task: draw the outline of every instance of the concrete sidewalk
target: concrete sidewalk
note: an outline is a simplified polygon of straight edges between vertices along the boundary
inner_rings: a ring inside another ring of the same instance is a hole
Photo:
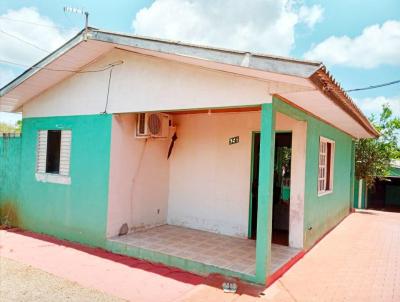
[[[252,301],[256,300],[289,302],[336,301],[400,301],[400,213],[393,213],[370,211],[365,211],[352,214],[322,240],[281,278],[266,290],[260,287],[239,283],[239,294],[225,294],[219,288],[224,279],[218,276],[202,277],[175,269],[123,256],[115,255],[99,249],[88,248],[28,232],[0,231],[0,256],[24,263],[62,278],[76,282],[81,286],[101,291],[111,296],[133,301]]]

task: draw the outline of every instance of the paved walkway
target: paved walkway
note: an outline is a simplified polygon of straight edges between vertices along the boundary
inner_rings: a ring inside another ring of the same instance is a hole
[[[349,216],[308,253],[279,280],[266,290],[264,298],[270,301],[290,302],[294,301],[314,302],[333,301],[337,302],[342,301],[362,302],[375,301],[396,302],[400,301],[400,213],[395,213],[372,211],[360,211]]]
[[[218,288],[224,279],[217,276],[205,278],[177,270],[127,257],[115,255],[104,251],[61,242],[40,236],[36,239],[34,234],[0,231],[0,256],[29,265],[57,276],[77,283],[81,286],[101,291],[111,296],[133,301],[238,301],[242,302],[259,300],[284,302],[363,301],[400,301],[400,213],[366,211],[351,215],[347,218],[308,253],[281,278],[266,290],[259,287],[239,284],[239,294],[225,294]]]

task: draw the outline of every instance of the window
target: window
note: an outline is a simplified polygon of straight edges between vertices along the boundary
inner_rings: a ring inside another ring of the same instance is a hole
[[[46,164],[46,173],[48,173],[59,174],[60,166],[60,161],[61,139],[61,131],[59,130],[48,130],[47,133],[47,141]]]
[[[333,188],[333,176],[334,160],[335,142],[331,140],[327,139],[323,137],[320,137],[319,152],[319,158],[318,181],[318,195],[323,195],[332,192]]]
[[[70,157],[71,141],[72,135],[71,130],[40,130],[38,133],[37,154],[36,172],[36,178],[40,181],[52,182],[69,184],[70,182],[69,178],[70,166]]]

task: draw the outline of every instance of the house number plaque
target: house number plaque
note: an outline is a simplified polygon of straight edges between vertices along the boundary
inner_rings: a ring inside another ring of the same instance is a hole
[[[235,144],[239,143],[239,136],[237,136],[229,138],[229,145]]]

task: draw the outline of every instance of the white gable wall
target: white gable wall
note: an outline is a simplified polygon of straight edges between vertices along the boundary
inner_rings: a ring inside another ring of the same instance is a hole
[[[199,108],[244,106],[271,102],[269,90],[272,83],[229,73],[211,70],[186,64],[120,50],[114,49],[87,68],[89,70],[98,70],[111,63],[122,60],[123,64],[114,67],[111,81],[107,111],[109,113],[188,109]],[[104,111],[107,97],[109,70],[100,72],[76,74],[46,91],[23,106],[23,117],[59,116],[66,115],[98,114]]]

